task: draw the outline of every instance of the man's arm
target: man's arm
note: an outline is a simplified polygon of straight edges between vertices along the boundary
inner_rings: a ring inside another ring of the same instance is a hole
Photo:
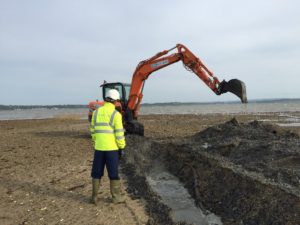
[[[122,116],[119,112],[117,112],[114,119],[114,132],[116,140],[117,145],[119,149],[124,149],[126,145],[125,137],[124,135],[124,131],[125,131],[123,127]]]

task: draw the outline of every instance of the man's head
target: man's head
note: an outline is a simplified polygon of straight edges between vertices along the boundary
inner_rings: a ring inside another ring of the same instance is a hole
[[[105,101],[109,102],[113,102],[112,103],[116,101],[120,100],[120,96],[119,92],[115,89],[110,89],[106,94]]]

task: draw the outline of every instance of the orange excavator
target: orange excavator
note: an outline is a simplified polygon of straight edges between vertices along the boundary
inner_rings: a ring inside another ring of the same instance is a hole
[[[193,54],[188,48],[181,44],[177,44],[175,47],[158,53],[149,59],[142,61],[138,64],[132,78],[131,84],[121,83],[122,82],[108,83],[106,81],[101,85],[103,94],[103,99],[105,99],[107,91],[111,89],[115,89],[119,91],[121,100],[115,107],[122,113],[124,120],[124,126],[127,133],[132,134],[144,135],[144,126],[137,121],[139,110],[143,96],[143,89],[146,80],[150,75],[152,73],[179,61],[182,61],[185,68],[190,71],[196,74],[215,94],[220,95],[227,92],[231,92],[240,98],[242,103],[247,103],[246,88],[245,84],[241,81],[237,79],[233,79],[227,82],[224,79],[221,83],[206,66],[202,63],[200,59]],[[90,122],[94,110],[105,103],[102,101],[94,101],[89,103],[89,120]],[[172,54],[170,52],[176,49],[178,51]]]

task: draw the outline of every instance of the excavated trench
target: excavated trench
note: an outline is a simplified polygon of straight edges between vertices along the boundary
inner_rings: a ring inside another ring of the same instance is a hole
[[[122,170],[128,179],[128,192],[135,198],[143,198],[146,202],[147,210],[150,216],[148,224],[271,224],[300,224],[300,140],[298,135],[275,126],[256,121],[243,124],[234,119],[232,120],[209,128],[192,136],[182,138],[159,140],[143,137],[127,135],[128,146],[122,165]]]

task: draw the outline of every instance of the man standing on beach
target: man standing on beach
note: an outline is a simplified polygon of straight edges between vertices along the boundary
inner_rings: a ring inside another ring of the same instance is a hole
[[[92,177],[92,188],[93,186],[91,202],[97,205],[97,196],[100,184],[101,177],[103,176],[104,168],[106,165],[110,182],[110,189],[113,203],[120,203],[125,201],[125,196],[121,195],[120,179],[118,173],[119,158],[121,157],[126,144],[125,141],[124,131],[122,119],[122,115],[115,108],[115,103],[120,100],[120,95],[118,91],[114,89],[110,89],[106,94],[104,105],[93,112],[91,123],[91,133],[94,144],[94,157],[91,175]]]

